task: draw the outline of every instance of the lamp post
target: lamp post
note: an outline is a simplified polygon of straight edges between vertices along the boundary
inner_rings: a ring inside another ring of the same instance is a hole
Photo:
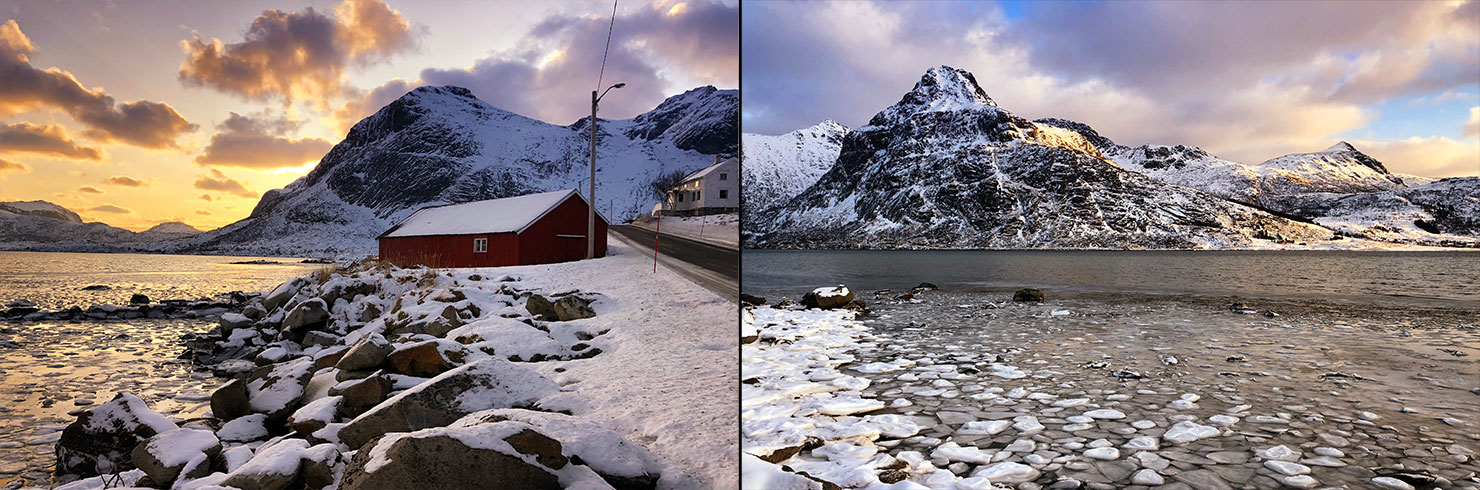
[[[595,209],[596,203],[594,192],[596,187],[595,179],[596,173],[596,140],[597,110],[600,99],[612,89],[625,87],[625,83],[616,83],[598,94],[596,90],[592,90],[590,129],[590,182],[588,204],[588,250],[587,259],[594,258]]]

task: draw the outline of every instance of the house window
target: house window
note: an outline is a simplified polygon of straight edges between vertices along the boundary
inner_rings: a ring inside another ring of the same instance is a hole
[[[728,197],[728,191],[723,189],[719,191],[720,195],[719,196],[720,199],[727,199]]]
[[[677,202],[683,202],[683,195],[680,191],[680,193],[676,193],[677,198]]]
[[[700,200],[700,191],[694,191],[694,200],[696,201]]]
[[[720,173],[719,178],[719,180],[723,181],[727,180],[727,173]]]
[[[473,248],[475,253],[487,253],[487,238],[475,238],[473,241]]]

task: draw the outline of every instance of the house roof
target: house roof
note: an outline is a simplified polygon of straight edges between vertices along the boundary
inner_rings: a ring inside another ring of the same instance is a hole
[[[678,186],[706,176],[721,166],[726,164],[735,159],[733,158],[721,161],[694,172],[686,176],[680,180]]]
[[[520,233],[572,197],[587,201],[576,190],[569,189],[505,198],[426,207],[419,210],[382,234],[377,238],[446,235],[461,235],[491,233]],[[605,219],[598,210],[597,214],[605,223]]]

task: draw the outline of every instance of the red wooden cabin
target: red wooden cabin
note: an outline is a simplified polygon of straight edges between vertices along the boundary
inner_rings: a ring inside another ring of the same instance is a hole
[[[378,237],[380,260],[400,266],[423,265],[430,267],[487,267],[552,263],[585,259],[587,249],[586,236],[589,206],[584,197],[573,189],[513,197],[422,208]],[[606,252],[608,223],[598,211],[595,226],[595,257],[603,257]]]

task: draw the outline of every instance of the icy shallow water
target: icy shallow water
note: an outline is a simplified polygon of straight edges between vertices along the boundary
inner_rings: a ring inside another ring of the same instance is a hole
[[[833,354],[842,374],[869,380],[858,394],[886,408],[857,413],[904,416],[922,429],[915,435],[858,444],[910,462],[923,455],[928,464],[961,478],[991,475],[995,483],[1037,489],[1067,478],[1091,488],[1151,487],[1156,481],[1177,488],[1281,488],[1290,486],[1372,488],[1372,479],[1393,468],[1422,471],[1451,480],[1447,488],[1475,488],[1480,426],[1480,329],[1462,327],[1480,325],[1480,309],[1371,307],[1289,300],[1249,301],[1248,307],[1279,312],[1278,317],[1234,313],[1217,298],[1053,293],[1045,304],[1011,303],[1011,290],[964,287],[919,293],[914,301],[895,300],[902,290],[878,296],[854,289],[875,312],[863,322],[870,334],[843,354]],[[827,447],[794,457],[787,465],[834,472],[842,450]],[[1202,438],[1178,444],[1169,430],[1183,421],[1200,427]],[[1259,452],[1279,445],[1291,450],[1278,462],[1275,454]]]
[[[326,265],[297,263],[301,259],[253,257],[141,254],[116,254],[0,251],[0,306],[15,300],[30,300],[42,309],[53,310],[76,306],[84,308],[96,304],[126,305],[133,293],[142,293],[157,301],[164,299],[196,299],[233,291],[268,291],[290,278],[306,274]],[[282,263],[267,265],[230,264],[231,261],[268,260]],[[108,290],[86,291],[81,288],[92,285],[110,286]]]
[[[911,287],[923,281],[944,285],[953,284],[1003,288],[1033,287],[1060,292],[1170,294],[1272,298],[1363,304],[1390,304],[1404,306],[1448,306],[1480,308],[1480,253],[1472,251],[1406,252],[1290,251],[764,251],[746,250],[742,255],[743,292],[764,296],[797,295],[813,287],[841,283],[858,290]]]
[[[178,339],[182,333],[208,330],[212,325],[200,320],[136,320],[125,322],[28,323],[0,324],[0,423],[0,488],[11,488],[20,484],[46,486],[55,460],[53,446],[63,428],[74,419],[77,412],[108,401],[117,391],[129,391],[143,398],[158,412],[182,420],[192,418],[209,409],[209,394],[221,383],[208,372],[196,372],[188,361],[176,359],[185,350]]]

